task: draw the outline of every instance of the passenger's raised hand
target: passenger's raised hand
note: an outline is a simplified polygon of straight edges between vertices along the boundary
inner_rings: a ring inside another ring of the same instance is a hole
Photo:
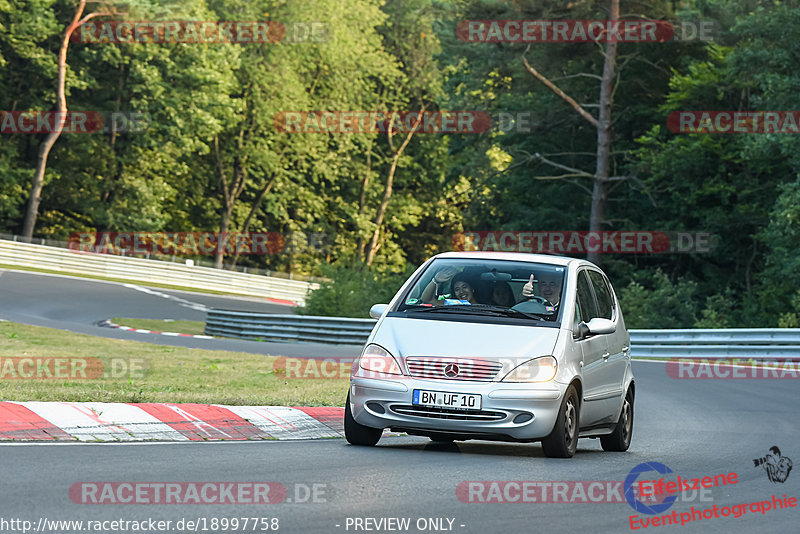
[[[453,267],[446,267],[437,272],[434,277],[434,281],[439,284],[444,283],[451,279],[458,273],[458,269]]]

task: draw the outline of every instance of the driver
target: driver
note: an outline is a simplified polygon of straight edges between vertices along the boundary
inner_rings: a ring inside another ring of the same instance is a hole
[[[562,281],[560,276],[555,273],[546,272],[539,275],[538,284],[542,297],[548,301],[552,306],[558,306],[560,301]],[[525,298],[530,298],[534,296],[534,284],[536,281],[534,274],[530,274],[530,280],[522,287],[522,296]]]

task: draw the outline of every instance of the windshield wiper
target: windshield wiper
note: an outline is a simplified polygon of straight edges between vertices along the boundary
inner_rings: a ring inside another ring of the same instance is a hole
[[[480,315],[489,315],[494,314],[498,315],[495,310],[487,309],[482,309],[479,305],[461,304],[456,305],[447,305],[430,307],[410,308],[406,308],[406,311],[423,312],[427,313],[432,312],[439,312],[446,311],[462,313],[468,313]]]
[[[435,307],[426,307],[411,309],[407,308],[406,311],[424,312],[426,313],[436,311],[447,311],[477,315],[488,315],[512,317],[533,319],[538,320],[546,320],[545,317],[534,314],[500,306],[483,304],[461,304],[459,305],[447,305]]]
[[[514,317],[529,318],[539,320],[548,320],[545,316],[528,312],[525,312],[511,308],[503,307],[505,306],[489,305],[480,304],[476,306],[507,316]]]

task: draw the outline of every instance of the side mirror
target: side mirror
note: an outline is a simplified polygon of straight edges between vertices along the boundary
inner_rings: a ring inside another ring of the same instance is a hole
[[[584,322],[580,322],[577,326],[573,332],[573,339],[577,340],[581,340],[586,338],[590,333],[588,325]]]
[[[616,327],[613,321],[608,319],[600,318],[593,318],[586,324],[588,328],[589,333],[594,334],[610,334],[616,332]]]
[[[370,317],[377,320],[381,317],[388,307],[388,304],[375,304],[370,308],[369,313]]]

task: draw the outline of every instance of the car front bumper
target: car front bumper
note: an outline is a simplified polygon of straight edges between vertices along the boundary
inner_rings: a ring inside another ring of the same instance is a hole
[[[352,377],[350,385],[351,412],[357,423],[374,428],[392,428],[400,430],[434,434],[439,433],[490,439],[501,437],[513,440],[528,441],[539,440],[550,434],[554,426],[567,385],[554,382],[535,384],[424,379],[401,377],[394,379]],[[481,394],[482,403],[481,410],[428,409],[416,407],[412,404],[412,396],[415,389],[466,394]]]

